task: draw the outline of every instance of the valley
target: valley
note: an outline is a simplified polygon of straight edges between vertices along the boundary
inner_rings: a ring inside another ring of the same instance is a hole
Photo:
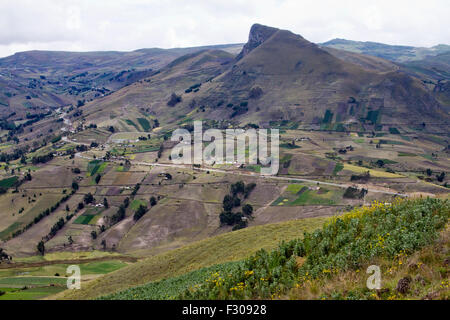
[[[450,114],[448,78],[441,76],[450,70],[443,57],[448,50],[430,56],[426,49],[398,48],[395,54],[383,47],[375,52],[351,42],[335,41],[317,45],[292,32],[256,24],[251,27],[248,43],[175,49],[144,49],[131,52],[23,52],[0,60],[0,249],[0,299],[132,299],[206,298],[209,291],[185,291],[217,272],[239,274],[228,287],[236,289],[244,276],[233,268],[245,262],[246,272],[253,272],[247,260],[263,249],[269,252],[283,251],[283,245],[322,232],[339,225],[335,220],[359,211],[358,219],[384,208],[391,214],[405,220],[416,204],[435,212],[444,223],[427,224],[428,231],[437,237],[410,246],[412,256],[437,239],[448,239],[447,231],[450,172]],[[172,132],[180,128],[193,133],[193,121],[202,121],[204,129],[279,129],[279,172],[272,176],[261,175],[262,164],[217,163],[197,165],[173,164],[171,151],[177,141],[171,141]],[[236,295],[214,291],[214,298],[305,297],[312,293],[304,286],[294,287],[284,278],[280,283],[290,290],[270,294],[260,289]],[[81,267],[81,290],[66,290],[67,267],[73,263]],[[372,252],[373,256],[361,254],[361,267],[381,252]],[[382,231],[393,233],[399,231],[386,222]],[[414,60],[405,59],[409,52],[416,52]],[[306,252],[315,258],[316,252],[310,247]],[[294,276],[304,276],[301,265]],[[436,273],[429,281],[442,281]],[[405,240],[399,236],[399,243],[409,248]],[[325,271],[331,266],[320,259]],[[436,62],[446,72],[436,71]],[[396,255],[401,246],[391,246]],[[368,231],[368,241],[376,238]],[[308,264],[309,272],[318,271]],[[448,289],[440,297],[448,297]]]

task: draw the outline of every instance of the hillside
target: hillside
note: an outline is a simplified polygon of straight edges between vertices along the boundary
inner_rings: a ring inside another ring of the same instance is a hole
[[[277,299],[290,297],[296,299],[406,299],[410,297],[429,299],[445,299],[449,292],[445,258],[448,251],[448,221],[450,212],[448,202],[430,199],[412,201],[399,200],[392,204],[375,203],[371,206],[354,210],[325,223],[322,229],[304,233],[304,238],[283,242],[273,250],[268,251],[264,248],[238,264],[233,263],[241,254],[235,255],[224,264],[204,269],[205,264],[198,265],[196,270],[181,276],[177,273],[158,282],[158,276],[153,276],[152,282],[140,287],[124,290],[125,286],[113,285],[116,277],[129,279],[129,274],[153,273],[152,258],[93,281],[74,296],[67,292],[59,296],[66,298],[91,298],[112,290],[119,291],[105,299],[169,299]],[[382,289],[371,291],[365,287],[365,276],[363,271],[371,264],[379,265],[382,269]],[[217,248],[218,244],[212,239],[169,253],[175,265],[185,260],[186,249],[194,252],[209,243]],[[238,236],[250,237],[257,230],[252,228],[227,237],[217,237],[217,241],[227,244]],[[280,232],[287,224],[265,226]],[[409,279],[407,284],[400,285],[404,279]],[[166,260],[162,255],[158,258],[159,262]]]
[[[105,277],[94,280],[83,285],[83,289],[79,291],[65,291],[57,298],[72,299],[90,299],[120,290],[149,282],[180,275],[202,268],[211,266],[221,263],[241,260],[263,248],[271,250],[281,241],[294,239],[304,231],[312,231],[319,228],[328,218],[313,218],[250,228],[210,238],[172,251],[151,257],[122,269]]]
[[[266,125],[271,121],[296,121],[306,126],[318,128],[364,128],[369,131],[389,124],[416,125],[424,120],[436,124],[436,128],[448,125],[448,116],[442,107],[425,85],[417,79],[402,72],[394,65],[386,61],[365,56],[334,51],[334,55],[301,37],[288,31],[257,25],[250,30],[249,41],[235,59],[211,72],[206,67],[202,72],[202,77],[197,77],[189,82],[185,76],[183,82],[175,80],[180,71],[166,69],[163,73],[173,81],[170,89],[161,85],[156,93],[145,89],[147,83],[157,84],[164,78],[159,74],[96,102],[96,108],[99,103],[113,114],[125,108],[136,108],[147,101],[153,101],[148,111],[165,124],[172,124],[187,113],[191,119],[206,118],[219,122],[225,119],[232,123],[243,124],[250,122]],[[174,91],[183,100],[170,110],[171,118],[168,114],[167,102]],[[203,84],[199,90],[185,91],[191,84]],[[91,113],[87,120],[99,122]],[[95,109],[87,106],[86,111]],[[127,103],[120,103],[118,97]],[[191,59],[188,55],[182,59]]]
[[[442,44],[429,48],[408,46],[396,45],[389,45],[381,43],[356,41],[341,39],[334,39],[320,44],[321,46],[344,50],[378,57],[395,62],[402,63],[423,59],[427,56],[433,56],[450,51],[450,46]]]
[[[259,258],[258,249],[271,250],[269,256],[287,253],[279,240],[294,241],[296,246],[304,231],[325,235],[333,227],[318,229],[329,217],[340,217],[345,212],[361,213],[376,212],[380,219],[359,221],[369,230],[380,221],[381,231],[396,234],[399,246],[389,247],[396,252],[416,235],[420,242],[408,258],[433,245],[417,226],[427,227],[430,235],[439,232],[425,214],[406,227],[407,238],[381,215],[385,209],[391,219],[405,219],[420,206],[426,212],[449,207],[446,202],[434,199],[448,199],[450,182],[449,83],[444,77],[448,59],[445,53],[402,64],[371,55],[317,45],[289,31],[256,24],[251,27],[246,44],[170,49],[146,49],[129,52],[24,52],[0,60],[0,291],[5,292],[0,299],[42,299],[63,291],[68,264],[79,263],[82,269],[83,290],[76,292],[64,292],[59,298],[130,297],[135,294],[142,298],[228,296],[229,292],[204,291],[191,295],[185,288],[206,282],[212,272],[231,272],[236,275],[229,288],[240,288],[246,272],[261,272],[249,267],[247,257]],[[179,165],[172,161],[172,132],[180,127],[192,132],[194,120],[203,120],[203,129],[214,128],[225,134],[226,129],[270,128],[279,130],[279,170],[274,176],[260,176],[264,165],[234,162]],[[311,291],[293,292],[292,273],[287,272],[281,282],[273,282],[268,292],[250,291],[232,298],[261,298],[311,295]],[[327,271],[335,262],[342,266],[350,263],[341,246],[332,238],[333,252],[339,258],[322,261]],[[379,239],[371,232],[356,240],[346,233],[344,243],[370,245]],[[333,295],[325,282],[332,279],[318,277],[315,281],[325,288],[313,298]],[[365,253],[375,254],[387,269],[397,260],[368,249]],[[428,279],[434,284],[439,279],[438,262],[433,262],[433,275]],[[400,203],[399,198],[412,205],[399,205],[400,211],[391,213],[390,204]],[[284,256],[290,259],[273,261],[283,271],[293,256]],[[323,243],[316,243],[307,253],[315,257]],[[353,277],[355,269],[344,269],[339,275]],[[361,256],[360,267],[373,261]],[[379,207],[367,208],[374,200]]]
[[[232,44],[189,48],[163,49],[156,48],[148,49],[142,49],[130,52],[70,52],[34,51],[20,52],[8,57],[0,58],[0,103],[9,107],[9,112],[16,112],[17,116],[10,117],[13,119],[23,117],[26,112],[34,113],[34,109],[54,108],[91,100],[111,93],[138,80],[149,76],[175,59],[184,55],[208,49],[215,50],[221,49],[233,52],[240,49],[241,45]],[[2,107],[0,116],[9,116]]]

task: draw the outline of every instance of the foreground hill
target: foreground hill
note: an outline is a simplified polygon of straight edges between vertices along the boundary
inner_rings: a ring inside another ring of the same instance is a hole
[[[370,207],[359,208],[329,221],[321,229],[305,233],[303,238],[282,243],[272,251],[261,250],[239,263],[227,263],[204,269],[207,264],[196,265],[199,270],[180,276],[189,269],[178,269],[174,277],[109,295],[107,299],[245,299],[290,298],[311,299],[402,299],[409,297],[432,299],[445,299],[449,294],[447,273],[448,231],[447,227],[450,211],[448,201],[427,199],[409,201],[399,200],[392,204],[375,203]],[[223,248],[237,240],[239,236],[249,237],[250,243],[240,243],[238,251],[226,250],[235,253],[234,258],[222,256],[214,261],[236,261],[243,247],[253,248],[251,235],[258,230],[254,228],[204,241],[141,262],[89,283],[80,291],[63,293],[63,298],[93,298],[101,294],[125,288],[131,284],[141,283],[149,279],[160,279],[169,270],[162,265],[176,266],[194,256],[196,262],[203,261],[206,253],[212,250],[220,255]],[[382,267],[382,290],[371,290],[365,286],[365,269],[372,264]],[[264,227],[258,233],[272,227],[275,232],[287,227],[287,223]],[[299,237],[306,228],[300,228]],[[192,262],[187,262],[188,266],[193,267]]]
[[[254,227],[200,241],[184,247],[151,257],[134,264],[103,277],[82,285],[82,290],[64,292],[59,297],[67,299],[90,299],[134,286],[144,284],[148,282],[185,274],[191,271],[225,262],[241,260],[262,248],[271,250],[281,241],[286,241],[295,238],[304,231],[312,231],[320,227],[328,218],[313,218],[262,226]]]

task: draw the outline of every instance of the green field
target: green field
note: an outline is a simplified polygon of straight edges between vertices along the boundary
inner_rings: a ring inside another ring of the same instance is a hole
[[[62,285],[66,284],[66,278],[50,277],[9,277],[7,278],[0,278],[0,287],[10,287],[19,288],[25,286],[40,286],[44,285],[57,284]]]
[[[29,288],[2,288],[0,285],[0,292],[4,292],[6,293],[0,296],[0,300],[35,300],[44,298],[50,295],[54,295],[66,289],[62,286],[49,286]]]
[[[145,131],[149,131],[151,128],[151,126],[148,120],[144,118],[137,118],[137,120],[141,126],[144,130]]]
[[[88,225],[91,221],[93,219],[97,216],[96,215],[84,214],[75,219],[77,220],[75,220],[73,223],[76,224]]]
[[[276,200],[272,204],[272,206],[294,206],[317,205],[336,205],[342,200],[343,190],[338,190],[322,188],[318,190],[312,190],[305,186],[298,184],[291,184],[281,196]]]
[[[16,176],[15,176],[1,180],[0,181],[0,187],[6,188],[10,188],[18,181],[18,177]]]
[[[138,209],[140,205],[144,205],[145,206],[147,205],[147,201],[140,199],[136,199],[131,202],[130,207],[132,210],[136,210]]]
[[[139,127],[131,120],[129,119],[125,119],[125,121],[128,125],[133,126],[134,126],[137,131],[139,131]]]
[[[87,170],[89,175],[92,176],[96,174],[102,165],[104,163],[100,160],[93,160],[88,163]]]

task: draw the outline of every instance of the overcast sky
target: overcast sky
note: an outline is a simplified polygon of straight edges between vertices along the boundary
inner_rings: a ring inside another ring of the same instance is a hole
[[[16,52],[36,49],[45,50],[87,51],[100,50],[133,50],[141,48],[158,47],[164,48],[246,42],[249,29],[254,22],[290,30],[314,42],[322,42],[335,38],[369,41],[418,46],[431,46],[442,43],[450,44],[450,9],[449,0],[298,0],[116,0],[0,0],[0,56],[7,56]]]

